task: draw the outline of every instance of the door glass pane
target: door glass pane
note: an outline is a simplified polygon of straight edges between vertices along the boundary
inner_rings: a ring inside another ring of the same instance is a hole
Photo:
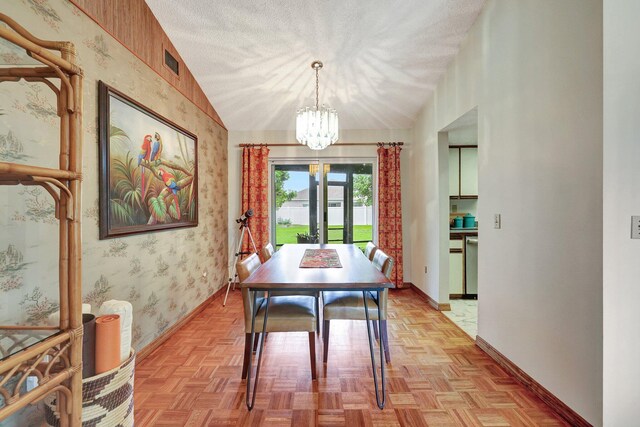
[[[354,165],[353,183],[354,187],[352,198],[353,204],[353,222],[354,226],[353,237],[353,242],[364,250],[366,243],[373,240],[373,191],[372,164],[368,164]]]
[[[327,197],[328,224],[327,229],[328,236],[326,240],[327,243],[342,243],[347,241],[346,231],[345,210],[345,194],[346,187],[344,181],[339,181],[338,177],[332,176],[337,174],[328,174]]]
[[[325,188],[325,242],[330,243],[356,243],[359,247],[364,248],[367,242],[373,240],[373,165],[369,163],[359,163],[355,164],[324,164]]]
[[[275,220],[275,242],[276,248],[287,243],[309,243],[318,242],[318,218],[319,206],[318,183],[319,177],[317,164],[301,164],[299,165],[274,165],[273,188],[273,195],[275,212],[273,216]]]

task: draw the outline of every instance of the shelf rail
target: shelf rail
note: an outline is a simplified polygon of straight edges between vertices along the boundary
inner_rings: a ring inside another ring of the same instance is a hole
[[[26,54],[42,65],[0,68],[0,83],[16,82],[23,79],[30,83],[45,84],[56,96],[59,121],[59,169],[29,165],[0,162],[0,185],[39,185],[55,199],[55,214],[59,221],[59,257],[60,333],[48,336],[41,341],[5,358],[0,361],[0,393],[4,400],[4,405],[0,407],[0,422],[28,404],[42,399],[52,393],[56,393],[61,426],[81,426],[82,388],[81,240],[82,120],[82,69],[75,63],[76,51],[73,43],[65,41],[50,41],[37,38],[5,14],[0,13],[0,21],[6,25],[0,27],[0,37],[25,50]],[[38,378],[38,386],[25,393],[21,393],[21,386],[29,375]],[[28,327],[2,325],[0,331],[15,333]],[[17,386],[10,391],[5,387],[12,378],[18,378]],[[36,331],[47,327],[35,326]]]

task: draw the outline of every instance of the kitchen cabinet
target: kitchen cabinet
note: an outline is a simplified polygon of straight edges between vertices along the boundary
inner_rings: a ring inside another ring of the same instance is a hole
[[[478,173],[477,146],[449,146],[449,190],[450,198],[461,199],[474,199],[478,197]]]
[[[461,297],[464,293],[464,285],[463,281],[464,275],[464,255],[462,251],[458,252],[450,252],[449,267],[449,291],[450,297]]]
[[[449,195],[452,197],[458,197],[460,192],[460,150],[457,148],[449,148]]]
[[[450,231],[449,250],[449,297],[452,299],[462,298],[467,299],[477,299],[477,249],[478,229],[459,229]]]
[[[450,255],[449,264],[449,291],[450,297],[458,298],[461,297],[464,292],[464,272],[463,268],[464,264],[463,240],[453,238],[449,240]]]
[[[477,152],[477,147],[460,147],[460,196],[465,197],[478,196],[478,175]]]

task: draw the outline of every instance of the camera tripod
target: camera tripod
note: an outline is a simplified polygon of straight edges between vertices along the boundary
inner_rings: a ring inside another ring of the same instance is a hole
[[[233,246],[237,248],[234,254],[233,264],[230,268],[230,272],[225,297],[223,303],[223,308],[226,304],[227,298],[232,285],[235,291],[235,279],[237,275],[236,264],[240,257],[244,255],[248,255],[254,253],[258,253],[248,222],[249,218],[253,215],[253,211],[250,210],[235,221],[240,224],[239,230],[241,230],[237,244]],[[244,239],[245,230],[247,233],[251,244],[253,248],[253,252],[247,251],[241,251]]]

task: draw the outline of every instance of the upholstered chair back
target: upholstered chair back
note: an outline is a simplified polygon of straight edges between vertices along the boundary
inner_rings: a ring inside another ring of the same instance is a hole
[[[376,250],[377,250],[377,246],[372,242],[368,242],[365,248],[364,254],[370,261],[372,260]]]
[[[236,264],[236,269],[238,276],[239,282],[243,282],[247,279],[260,267],[261,263],[257,254],[253,254],[243,260],[239,260]],[[242,292],[244,310],[245,324],[245,329],[250,331],[251,322],[251,318],[253,310],[253,299],[248,289],[244,288],[243,287]],[[263,297],[258,297],[257,302],[258,306],[262,305]]]
[[[269,243],[263,247],[260,254],[261,256],[262,262],[267,262],[272,256],[274,252],[274,249],[271,243]]]
[[[375,267],[384,274],[383,268],[384,270],[385,265],[389,259],[389,257],[385,252],[380,249],[377,249],[373,255],[372,262],[374,266]]]
[[[243,260],[239,260],[236,265],[237,275],[238,273],[239,282],[244,282],[261,264],[259,257],[255,254],[253,254]]]

